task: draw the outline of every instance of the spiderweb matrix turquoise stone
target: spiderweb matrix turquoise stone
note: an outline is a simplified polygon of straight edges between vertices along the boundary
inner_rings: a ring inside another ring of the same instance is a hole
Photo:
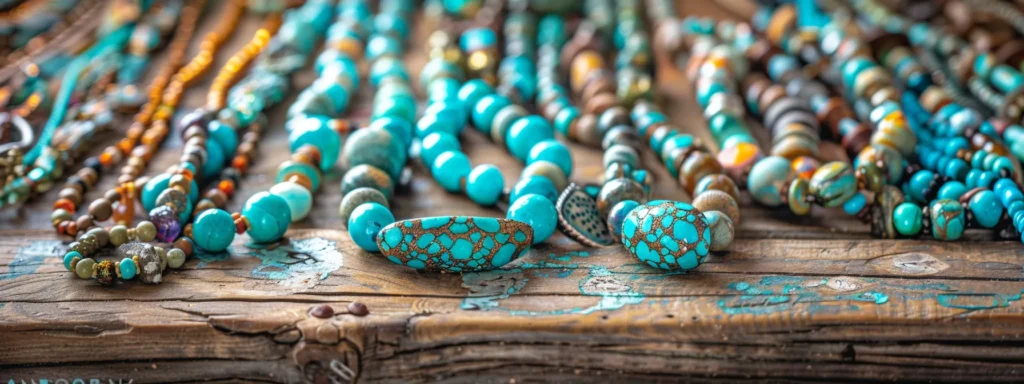
[[[518,258],[531,246],[534,232],[528,224],[514,220],[485,217],[451,216],[442,216],[400,221],[384,227],[377,236],[377,244],[382,254],[392,262],[417,269],[438,272],[466,272],[487,270],[501,267]]]
[[[642,204],[630,212],[623,223],[621,239],[628,252],[644,263],[656,268],[671,270],[687,270],[695,268],[705,260],[710,251],[711,229],[707,220],[701,212],[687,203],[661,200]]]

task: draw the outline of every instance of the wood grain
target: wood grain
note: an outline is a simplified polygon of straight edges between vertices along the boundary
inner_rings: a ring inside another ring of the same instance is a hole
[[[137,382],[247,381],[273,382],[326,381],[332,364],[348,366],[361,382],[624,382],[836,382],[855,381],[1016,382],[1024,381],[1024,256],[1020,242],[990,242],[988,232],[969,232],[964,243],[871,239],[867,226],[836,211],[816,210],[811,217],[793,219],[784,212],[755,206],[744,195],[741,225],[731,252],[716,254],[693,273],[670,273],[646,268],[619,248],[586,249],[558,234],[503,270],[465,275],[422,273],[395,265],[355,247],[337,216],[341,169],[328,173],[309,218],[293,226],[287,241],[272,249],[250,249],[243,238],[235,241],[228,254],[197,256],[156,286],[128,283],[105,287],[70,276],[59,259],[63,245],[49,227],[49,206],[55,191],[20,209],[0,213],[0,380],[133,379]],[[500,210],[482,208],[438,188],[421,165],[413,164],[413,181],[399,193],[393,206],[398,217],[441,215],[501,215]],[[271,113],[272,128],[262,143],[261,155],[229,207],[237,210],[247,196],[270,187],[276,166],[287,157],[282,107]],[[687,82],[678,72],[661,65],[658,93],[683,129],[709,140]],[[523,167],[483,136],[470,131],[463,144],[473,163],[494,162],[511,184]],[[596,182],[601,174],[600,152],[572,145],[577,182]],[[644,164],[655,173],[657,198],[689,200],[653,158]],[[174,161],[181,145],[174,134],[148,172],[155,175]],[[728,14],[708,2],[679,1],[682,13],[722,17]],[[259,22],[254,15],[243,22],[230,47],[238,47]],[[208,80],[187,93],[186,106],[200,106]],[[326,320],[309,316],[309,309],[328,304],[336,314]],[[362,123],[367,117],[367,89],[353,119]],[[366,317],[350,313],[346,307],[358,301],[370,310]],[[314,75],[306,70],[294,82],[297,88],[309,83]],[[421,50],[414,49],[409,63],[422,65]],[[210,30],[214,13],[198,32]]]

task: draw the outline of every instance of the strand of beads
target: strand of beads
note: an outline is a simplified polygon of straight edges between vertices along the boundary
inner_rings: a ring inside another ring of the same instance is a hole
[[[321,186],[323,172],[330,170],[337,160],[341,145],[341,134],[349,130],[347,122],[333,118],[348,109],[350,96],[358,88],[358,78],[355,64],[349,55],[363,49],[364,44],[338,44],[338,37],[345,37],[357,22],[348,11],[356,1],[339,6],[333,29],[335,38],[330,40],[316,62],[317,80],[301,92],[289,109],[285,127],[288,132],[292,158],[278,167],[277,182],[268,192],[260,192],[250,198],[253,208],[250,214],[259,219],[257,208],[274,205],[278,209],[282,200],[288,208],[289,219],[286,223],[280,215],[269,216],[276,222],[272,226],[265,220],[248,229],[251,239],[262,243],[275,241],[283,235],[289,223],[303,220],[312,209],[313,193]],[[256,149],[260,130],[252,130],[243,137],[231,166],[197,204],[195,219],[186,233],[190,232],[194,245],[207,252],[222,252],[228,248],[240,226],[244,228],[243,216],[252,220],[245,212],[233,215],[223,209],[234,190],[235,183],[247,169]],[[310,15],[331,10],[330,2],[324,1],[302,11]],[[329,26],[316,21],[310,29],[315,35],[295,37],[318,39]],[[305,63],[308,50],[303,50],[293,62]],[[297,26],[307,29],[307,25],[290,24],[287,20],[282,28]],[[232,104],[231,110],[248,110]],[[263,126],[263,123],[253,123],[250,127]],[[275,90],[283,94],[287,89]],[[244,98],[232,98],[239,101]]]
[[[102,174],[117,165],[121,157],[130,155],[126,167],[122,168],[122,175],[118,178],[119,186],[106,193],[104,197],[94,200],[88,207],[88,213],[72,221],[73,210],[65,202],[58,200],[51,218],[58,233],[74,236],[79,231],[84,231],[94,224],[112,218],[119,224],[129,224],[134,214],[135,195],[127,186],[140,175],[159,144],[159,138],[167,134],[166,120],[154,120],[155,111],[163,99],[163,93],[180,68],[204,3],[200,2],[185,7],[181,13],[181,25],[176,31],[170,46],[168,59],[150,85],[149,100],[136,115],[124,138],[102,151],[101,155],[88,158],[84,163],[84,167],[68,178],[58,196],[76,206],[80,204],[83,196],[98,183]],[[233,27],[242,11],[241,3],[237,2],[237,11],[227,15],[226,25]],[[165,119],[170,116],[166,111],[161,117]],[[183,86],[174,88],[183,90]]]
[[[179,123],[183,130],[184,146],[179,164],[171,166],[167,172],[152,179],[143,187],[142,199],[143,205],[148,211],[150,218],[158,228],[158,238],[164,242],[175,242],[182,232],[182,224],[192,216],[195,205],[199,197],[198,180],[215,178],[225,166],[227,155],[235,151],[238,144],[236,128],[262,129],[263,124],[257,121],[260,110],[242,112],[234,109],[228,109],[219,114],[216,119],[211,119],[212,111],[221,111],[227,89],[243,74],[243,70],[267,45],[273,33],[280,26],[280,14],[269,15],[249,42],[234,54],[216,75],[207,93],[206,106],[184,116]],[[268,83],[273,84],[274,77],[267,77]],[[151,208],[146,204],[152,200]]]

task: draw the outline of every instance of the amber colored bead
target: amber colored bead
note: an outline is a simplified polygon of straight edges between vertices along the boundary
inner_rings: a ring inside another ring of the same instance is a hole
[[[76,205],[70,200],[65,198],[61,198],[56,201],[53,205],[53,209],[63,209],[70,212],[76,212]]]
[[[230,180],[222,180],[217,184],[217,189],[223,192],[229,198],[234,195],[235,191],[235,183]]]
[[[240,218],[235,220],[236,232],[238,234],[242,234],[246,232],[248,228],[246,224],[247,220],[243,218]]]
[[[307,144],[299,148],[292,156],[292,160],[310,165],[319,165],[321,158],[321,154],[318,148],[312,145]]]
[[[313,190],[312,183],[310,179],[306,176],[302,174],[296,173],[288,175],[287,180],[300,185],[312,192]]]
[[[705,152],[694,152],[683,161],[679,169],[678,181],[687,193],[691,193],[696,186],[696,182],[705,176],[712,174],[719,173],[723,170],[716,158]]]
[[[232,162],[232,167],[244,173],[248,169],[249,161],[246,157],[242,156],[235,156]]]
[[[56,226],[58,234],[62,235],[66,235],[67,234],[68,226],[73,222],[69,221],[60,221]]]
[[[181,237],[173,242],[173,247],[182,250],[187,256],[191,256],[194,250],[193,246],[192,241],[185,237]]]
[[[122,199],[122,201],[118,203],[114,209],[112,217],[114,222],[124,224],[129,223],[133,220],[134,216],[134,201],[129,199],[127,203],[124,203],[126,199]]]
[[[591,113],[599,115],[609,108],[610,108],[618,104],[618,99],[613,93],[603,93],[592,98],[586,103],[584,109],[586,113]]]
[[[333,119],[328,121],[328,125],[336,132],[343,135],[349,133],[352,129],[352,125],[348,120],[342,119]]]
[[[65,230],[65,234],[71,236],[76,236],[78,232],[78,224],[74,221],[68,221]]]

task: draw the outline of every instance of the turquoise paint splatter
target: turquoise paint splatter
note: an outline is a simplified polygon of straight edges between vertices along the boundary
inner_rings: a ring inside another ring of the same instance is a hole
[[[1024,289],[1021,293],[1013,294],[979,293],[937,294],[936,299],[940,305],[948,308],[963,309],[970,311],[984,310],[1008,307],[1012,302],[1021,300]]]
[[[198,248],[199,247],[194,247],[193,255],[192,257],[198,260],[197,268],[202,268],[210,263],[222,261],[230,259],[230,252],[231,248],[229,247],[228,251],[216,253],[209,253]]]
[[[63,256],[66,251],[66,247],[61,241],[53,240],[39,240],[18,249],[14,259],[8,264],[6,272],[0,273],[0,280],[12,279],[34,273],[44,263],[46,258],[51,257],[55,258]]]
[[[853,294],[831,295],[822,294],[820,290],[828,285],[829,278],[808,278],[789,276],[768,276],[755,283],[741,281],[728,284],[729,288],[743,294],[733,298],[719,300],[717,304],[723,312],[730,315],[745,314],[761,315],[793,310],[797,304],[806,305],[809,313],[839,313],[859,310],[858,302],[880,305],[888,303],[890,297],[885,293],[874,291],[867,291]]]
[[[252,277],[274,280],[278,280],[281,285],[310,288],[315,286],[332,272],[342,267],[343,255],[336,247],[336,243],[322,238],[308,238],[304,239],[293,240],[288,244],[271,249],[253,249],[250,254],[261,259],[262,263],[252,270]]]

